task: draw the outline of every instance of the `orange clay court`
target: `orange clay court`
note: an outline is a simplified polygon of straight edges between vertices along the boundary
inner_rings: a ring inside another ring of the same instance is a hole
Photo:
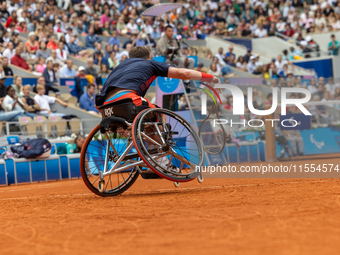
[[[0,189],[1,212],[0,244],[1,254],[161,254],[323,254],[339,254],[340,246],[340,186],[339,179],[250,179],[206,178],[201,185],[196,181],[182,184],[176,189],[171,181],[163,180],[144,180],[140,177],[131,188],[120,196],[103,198],[90,193],[81,179],[76,180],[4,187]],[[325,158],[320,160],[294,161],[295,164],[313,163],[320,164],[325,163]],[[339,159],[326,159],[327,163],[339,164]]]

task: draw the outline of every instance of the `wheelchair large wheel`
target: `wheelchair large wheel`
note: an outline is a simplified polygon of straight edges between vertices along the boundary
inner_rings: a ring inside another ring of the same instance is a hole
[[[107,131],[105,134],[101,134],[98,124],[90,133],[87,138],[82,149],[80,159],[80,169],[83,180],[88,188],[94,193],[100,196],[115,196],[120,194],[125,191],[135,182],[139,175],[137,167],[130,168],[119,172],[108,175],[104,175],[104,177],[100,178],[101,175],[105,169],[105,164],[106,155],[108,155],[106,162],[107,167],[106,169],[110,169],[115,163],[117,156],[119,157],[127,147],[128,143],[132,143],[131,139],[121,138],[115,133]],[[133,147],[130,154],[130,160],[137,160],[140,158]],[[110,145],[108,142],[108,138],[111,143]],[[124,161],[119,163],[123,165]],[[136,158],[132,158],[134,154]]]
[[[138,114],[133,123],[132,130],[132,138],[136,149],[139,155],[150,169],[162,177],[175,182],[184,182],[193,180],[200,174],[204,161],[204,156],[203,147],[201,141],[196,133],[185,119],[169,110],[156,108],[145,110]]]

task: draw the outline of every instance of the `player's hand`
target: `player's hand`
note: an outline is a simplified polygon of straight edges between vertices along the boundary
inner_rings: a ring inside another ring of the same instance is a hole
[[[221,82],[219,78],[218,77],[214,77],[212,80],[212,82],[214,85],[217,84],[221,84]],[[217,93],[220,94],[222,93],[222,89],[216,89]]]
[[[219,78],[218,77],[214,77],[212,80],[213,83],[216,84],[221,84],[221,82]]]

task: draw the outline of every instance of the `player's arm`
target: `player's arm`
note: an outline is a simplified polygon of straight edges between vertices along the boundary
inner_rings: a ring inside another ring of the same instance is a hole
[[[168,77],[171,78],[173,78],[185,80],[195,80],[199,81],[212,82],[216,84],[219,83],[221,83],[219,78],[214,76],[210,74],[204,73],[190,69],[180,68],[169,67],[168,73]]]

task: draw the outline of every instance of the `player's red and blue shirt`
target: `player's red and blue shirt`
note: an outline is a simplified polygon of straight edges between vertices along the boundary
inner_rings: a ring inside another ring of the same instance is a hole
[[[102,89],[98,95],[96,95],[96,105],[99,106],[103,105],[107,94],[114,88],[119,88],[132,90],[136,92],[138,96],[144,97],[151,83],[155,80],[157,76],[167,77],[170,65],[164,63],[158,62],[152,60],[148,60],[137,58],[129,58],[120,63],[109,75]]]

